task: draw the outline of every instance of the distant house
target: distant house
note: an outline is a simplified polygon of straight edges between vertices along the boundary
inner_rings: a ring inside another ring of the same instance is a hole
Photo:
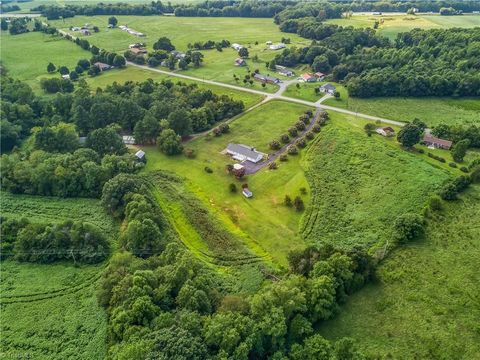
[[[136,55],[140,55],[147,54],[147,50],[143,48],[136,47],[134,48],[130,48],[129,51]]]
[[[272,45],[272,41],[266,41],[266,45]]]
[[[263,158],[264,154],[257,151],[255,148],[246,145],[229,143],[226,149],[227,154],[231,155],[235,160],[242,161],[249,161],[255,163],[260,162]]]
[[[122,138],[123,143],[127,145],[134,145],[135,143],[135,138],[133,136],[129,135],[123,135]]]
[[[264,82],[266,83],[277,84],[281,82],[281,80],[275,77],[270,76],[268,75],[264,75],[256,73],[254,76],[254,79],[258,81]]]
[[[99,62],[97,62],[92,65],[96,66],[101,71],[105,71],[110,69],[113,68],[111,65],[105,63]]]
[[[318,88],[320,92],[325,93],[332,95],[334,95],[336,91],[336,87],[333,85],[329,83],[323,85]]]
[[[443,139],[437,138],[428,133],[424,135],[423,141],[421,142],[429,147],[438,148],[448,150],[450,149],[452,145],[452,141],[445,140]]]
[[[235,66],[244,66],[246,65],[246,61],[245,60],[241,58],[237,58],[234,63]]]
[[[80,31],[79,31],[81,34],[86,36],[91,35],[91,32],[87,29],[80,29]]]
[[[318,81],[323,81],[324,77],[325,79],[326,74],[324,74],[321,72],[317,72],[313,75],[317,78]]]
[[[66,75],[62,75],[62,79],[69,80],[70,80],[70,75],[68,74],[64,74]]]
[[[243,46],[239,44],[235,43],[230,46],[237,51],[238,51],[243,48]]]
[[[383,136],[388,137],[394,136],[395,132],[393,128],[389,127],[379,127],[375,130],[376,132],[376,133]]]
[[[276,65],[275,67],[279,74],[289,77],[294,76],[294,72],[291,70],[285,67],[280,65]]]
[[[131,44],[129,45],[129,49],[138,48],[144,48],[145,46],[145,44],[143,43],[134,43],[136,44]]]
[[[316,82],[317,80],[318,79],[314,76],[308,73],[305,73],[300,76],[300,80],[304,81],[305,82]]]
[[[277,43],[279,44],[274,44],[269,46],[270,50],[277,50],[282,49],[286,47],[286,45],[282,43]]]
[[[246,198],[251,198],[253,197],[253,193],[247,188],[245,188],[247,187],[243,188],[242,193]]]
[[[146,155],[144,151],[140,150],[138,150],[135,154],[135,156],[139,161],[146,162]]]
[[[171,54],[176,58],[174,59],[180,60],[185,58],[186,56],[186,54],[175,50],[173,51],[171,51]]]

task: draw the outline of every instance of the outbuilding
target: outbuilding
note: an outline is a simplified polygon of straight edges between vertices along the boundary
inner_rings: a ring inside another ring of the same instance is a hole
[[[379,127],[375,130],[377,134],[387,137],[390,137],[395,135],[395,132],[393,128],[389,127]]]
[[[247,188],[245,188],[247,187],[243,188],[242,193],[246,198],[251,198],[253,197],[253,193]]]
[[[140,150],[139,150],[135,153],[135,157],[140,161],[145,163],[146,161],[146,155],[144,151]]]
[[[428,133],[426,134],[425,134],[423,139],[422,142],[429,147],[445,149],[445,150],[449,150],[450,149],[452,145],[452,141],[442,139],[435,137]]]

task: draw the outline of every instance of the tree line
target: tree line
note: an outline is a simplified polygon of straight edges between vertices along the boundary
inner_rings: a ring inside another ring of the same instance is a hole
[[[103,261],[110,254],[110,246],[107,239],[99,229],[92,224],[68,220],[59,224],[47,223],[32,223],[27,218],[18,219],[1,217],[0,222],[0,234],[2,239],[0,255],[4,259],[12,256],[15,260],[29,262],[50,263],[64,260],[90,264]]]

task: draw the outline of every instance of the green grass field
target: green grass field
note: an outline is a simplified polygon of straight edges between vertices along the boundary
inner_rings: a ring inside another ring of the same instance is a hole
[[[94,91],[97,87],[103,88],[115,82],[122,84],[127,81],[131,81],[140,82],[150,78],[156,81],[161,81],[167,79],[169,79],[175,82],[180,81],[186,83],[196,83],[199,87],[211,89],[216,95],[227,95],[233,97],[234,99],[243,101],[246,109],[260,102],[263,98],[262,96],[246,92],[229,89],[224,87],[207,84],[203,84],[198,82],[179,78],[174,76],[165,75],[158,73],[131,66],[127,66],[127,69],[114,69],[103,73],[99,76],[85,78]]]
[[[428,126],[433,127],[442,123],[464,125],[480,123],[480,98],[463,98],[459,99],[449,98],[380,98],[362,99],[349,97],[345,90],[341,95],[340,100],[332,99],[326,100],[323,104],[347,109],[352,111],[404,122],[418,118],[425,122]]]
[[[315,243],[329,242],[341,247],[347,248],[357,245],[372,246],[386,243],[391,235],[392,225],[396,217],[407,212],[420,212],[426,200],[450,175],[449,169],[426,161],[420,157],[402,150],[394,139],[388,139],[378,136],[367,137],[363,130],[364,120],[357,120],[353,117],[330,112],[332,120],[322,131],[308,151],[304,161],[306,176],[312,190],[312,202],[301,222],[300,230],[307,241]]]
[[[166,33],[178,50],[186,52],[188,43],[203,42],[208,40],[219,41],[223,39],[246,46],[249,50],[250,58],[257,54],[259,61],[247,60],[247,67],[234,67],[234,61],[238,56],[237,52],[229,47],[221,52],[214,50],[204,50],[204,63],[199,69],[191,68],[182,73],[206,79],[235,84],[234,74],[241,78],[257,69],[264,73],[270,73],[266,68],[265,63],[273,58],[278,52],[269,49],[265,44],[266,41],[280,42],[282,37],[289,37],[294,45],[307,45],[310,41],[293,34],[286,34],[281,32],[271,19],[259,18],[217,18],[213,20],[209,18],[146,16],[117,16],[119,25],[126,24],[131,28],[146,34],[145,38],[140,39],[147,44],[147,49],[151,50],[154,42]],[[106,29],[108,16],[95,16],[91,17],[78,16],[63,20],[50,21],[50,24],[78,36],[78,34],[71,32],[69,28],[87,23],[98,26],[101,31],[85,37],[89,42],[107,50],[122,53],[128,49],[128,45],[139,41],[139,39],[117,28],[113,29]],[[270,92],[274,92],[278,86],[268,85],[262,89],[260,82],[254,82],[253,88]],[[238,85],[243,86],[243,82],[239,80]]]
[[[147,172],[159,169],[171,171],[186,178],[186,188],[200,199],[228,230],[241,239],[245,246],[261,257],[261,251],[267,252],[274,261],[282,265],[286,265],[286,255],[290,249],[303,246],[303,242],[298,235],[298,225],[301,215],[283,205],[283,199],[286,193],[293,197],[299,194],[299,188],[308,186],[300,165],[301,155],[291,157],[287,163],[280,163],[277,170],[264,169],[254,175],[239,181],[226,173],[225,165],[233,162],[229,157],[220,153],[230,142],[246,143],[268,153],[268,142],[278,137],[297,121],[298,117],[308,107],[277,101],[272,101],[245,114],[230,124],[231,132],[207,141],[204,136],[185,144],[186,148],[194,149],[197,155],[195,159],[189,159],[183,156],[167,157],[154,148],[147,148]],[[228,188],[230,183],[235,183],[240,190],[242,183],[247,183],[254,194],[254,198],[246,200],[239,191],[233,195]],[[210,174],[203,169],[208,165],[214,172]],[[310,195],[304,195],[304,199],[307,204]]]
[[[26,34],[14,35],[1,31],[1,43],[0,60],[7,69],[10,76],[26,82],[36,91],[40,91],[40,79],[44,77],[50,77],[47,71],[47,66],[51,61],[58,67],[63,65],[67,66],[70,70],[74,70],[79,59],[85,58],[89,59],[91,54],[72,43],[58,36],[48,36],[42,33],[31,32]],[[60,76],[57,72],[56,76]]]
[[[106,315],[98,305],[95,294],[97,280],[103,266],[87,266],[77,267],[65,264],[52,264],[46,265],[19,263],[12,261],[4,261],[1,265],[0,290],[1,288],[0,303],[2,312],[0,344],[3,358],[62,359],[103,359],[106,353],[107,341],[106,330],[107,320]]]
[[[480,15],[447,16],[431,15],[418,15],[414,16],[405,14],[377,16],[369,15],[354,14],[350,19],[331,19],[326,22],[343,26],[352,26],[358,28],[373,27],[376,20],[380,22],[378,33],[391,39],[394,39],[398,33],[408,31],[415,28],[426,29],[444,28],[459,27],[468,28],[480,26]]]
[[[54,197],[48,197],[24,195],[16,195],[5,192],[0,193],[2,201],[2,216],[16,218],[24,217],[33,222],[40,223],[55,223],[67,220],[81,221],[88,222],[95,225],[111,238],[116,238],[118,226],[114,221],[104,210],[100,204],[100,200],[91,199],[73,198],[65,199]]]
[[[478,295],[480,291],[480,274],[478,270],[478,260],[480,256],[480,229],[478,223],[480,216],[480,188],[475,186],[454,203],[444,205],[445,209],[434,219],[430,221],[426,238],[396,250],[380,267],[377,272],[378,281],[368,286],[351,297],[335,319],[323,325],[321,329],[322,334],[328,338],[334,339],[346,336],[354,337],[368,353],[376,355],[380,358],[403,359],[480,359],[480,330],[478,321],[480,314]]]

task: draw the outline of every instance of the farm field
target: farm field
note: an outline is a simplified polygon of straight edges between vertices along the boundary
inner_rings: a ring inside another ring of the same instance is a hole
[[[392,225],[395,218],[401,214],[409,212],[420,213],[427,199],[451,175],[447,167],[428,162],[424,159],[401,149],[394,139],[388,139],[378,136],[367,137],[363,129],[364,121],[357,120],[353,117],[330,112],[332,120],[322,131],[311,146],[302,161],[306,177],[311,189],[312,201],[300,223],[300,231],[308,243],[329,243],[345,248],[361,245],[369,247],[383,245],[391,236]]]
[[[96,281],[100,275],[103,266],[88,266],[76,267],[72,265],[54,264],[43,265],[3,261],[0,281],[2,314],[0,343],[2,354],[8,358],[63,359],[103,359],[106,353],[107,342],[106,315],[97,303],[96,294]]]
[[[478,320],[480,313],[477,295],[480,291],[480,276],[478,270],[478,260],[480,256],[480,229],[477,222],[480,217],[480,189],[477,185],[462,196],[460,200],[450,204],[444,203],[444,209],[430,221],[426,238],[396,250],[377,270],[377,281],[352,296],[336,317],[322,326],[320,330],[323,336],[332,339],[347,336],[354,338],[370,354],[400,359],[478,359],[480,355],[480,334],[478,330]]]
[[[348,97],[346,90],[341,96],[339,100],[335,99],[328,99],[323,104],[347,109],[353,111],[377,116],[399,121],[411,121],[415,118],[419,118],[431,127],[441,124],[456,124],[461,125],[476,124],[480,124],[480,98],[463,98],[459,99],[449,98],[376,98],[364,99]]]
[[[2,216],[7,217],[24,217],[34,222],[40,223],[45,222],[52,223],[62,222],[66,220],[83,221],[95,225],[111,238],[115,238],[118,230],[118,226],[110,216],[106,214],[101,205],[99,200],[93,199],[71,198],[65,199],[54,197],[47,197],[24,195],[16,195],[1,191],[0,195],[2,199]]]
[[[243,86],[242,78],[257,69],[262,73],[269,73],[264,65],[279,52],[271,50],[265,45],[266,41],[280,42],[282,37],[290,37],[292,45],[308,45],[310,41],[299,37],[298,35],[282,33],[271,19],[259,18],[215,18],[215,22],[207,18],[151,16],[146,17],[138,16],[118,16],[118,25],[126,24],[130,27],[147,35],[140,40],[145,42],[148,50],[152,50],[153,43],[166,34],[179,51],[186,51],[188,43],[203,42],[208,40],[219,41],[225,39],[233,43],[238,43],[248,48],[250,57],[245,67],[236,67],[233,62],[238,56],[237,52],[231,48],[227,48],[220,52],[216,50],[202,50],[204,57],[204,63],[199,69],[191,68],[181,73],[207,79]],[[128,45],[139,39],[117,28],[113,29],[106,29],[108,16],[95,16],[91,17],[78,16],[64,20],[49,21],[51,25],[76,35],[69,30],[70,26],[78,26],[87,23],[98,26],[101,32],[79,37],[89,39],[89,42],[107,50],[122,53],[128,49]],[[259,82],[255,82],[247,87],[274,93],[278,86],[268,85],[264,89]],[[234,73],[241,79],[238,83],[234,80]],[[256,54],[259,60],[255,63],[252,59]]]
[[[186,83],[196,83],[199,87],[211,89],[216,95],[227,95],[232,97],[237,100],[242,100],[245,105],[245,110],[260,102],[263,98],[262,96],[246,92],[229,89],[224,87],[207,84],[203,84],[198,82],[180,78],[142,69],[132,66],[127,66],[127,69],[113,69],[98,76],[85,78],[93,91],[98,87],[103,88],[115,82],[122,84],[127,81],[141,82],[147,79],[152,79],[155,81],[161,81],[167,79],[175,82],[180,81]]]
[[[388,14],[383,16],[364,15],[360,14],[354,14],[350,19],[330,19],[326,22],[343,26],[352,26],[358,28],[373,27],[376,20],[380,22],[378,33],[391,39],[394,39],[398,33],[408,31],[417,28],[424,29],[447,28],[455,27],[468,28],[480,26],[480,15],[446,16],[421,14],[416,16],[403,14],[393,15]]]
[[[1,30],[0,34],[1,44],[0,59],[2,63],[7,69],[10,76],[26,82],[36,91],[40,91],[40,79],[44,77],[50,77],[47,71],[47,65],[51,62],[58,66],[64,65],[73,71],[79,59],[86,58],[90,58],[91,54],[72,43],[57,36],[48,36],[42,33],[33,32],[13,36]],[[27,53],[25,49],[29,49]]]
[[[220,219],[225,227],[242,239],[243,243],[255,253],[261,255],[257,247],[268,253],[274,261],[282,266],[286,264],[286,256],[289,250],[303,246],[303,242],[298,235],[298,224],[301,214],[283,205],[284,195],[289,194],[293,197],[300,194],[299,189],[308,186],[300,165],[302,154],[289,158],[288,162],[280,163],[277,170],[264,169],[254,175],[239,181],[226,173],[225,165],[233,162],[229,157],[220,153],[229,142],[244,143],[255,147],[261,151],[268,152],[268,142],[278,137],[297,121],[298,117],[308,107],[273,100],[245,114],[230,124],[230,132],[219,137],[211,138],[201,137],[185,144],[186,148],[196,150],[196,159],[189,159],[183,156],[167,157],[153,147],[146,147],[147,159],[146,173],[159,169],[171,171],[185,178],[187,189],[206,204],[210,211]],[[241,194],[241,183],[247,183],[254,194],[252,199],[245,199]],[[233,194],[228,189],[229,183],[235,183],[239,191]],[[309,197],[308,193],[302,196],[307,204]],[[206,173],[205,167],[211,168],[213,173]]]

